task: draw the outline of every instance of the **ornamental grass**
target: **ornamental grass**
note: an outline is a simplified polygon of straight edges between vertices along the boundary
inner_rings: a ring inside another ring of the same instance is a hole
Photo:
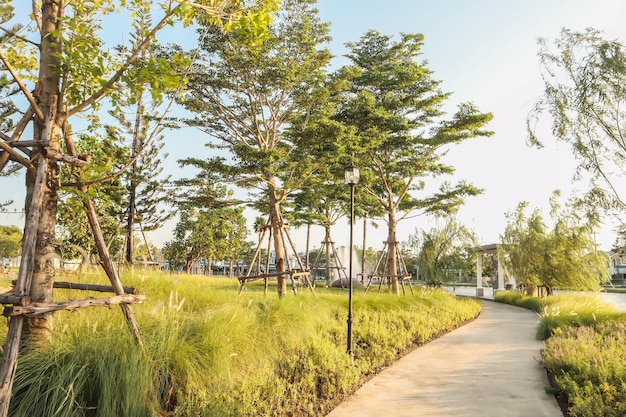
[[[222,416],[305,416],[325,414],[360,385],[370,375],[393,362],[404,352],[475,318],[481,309],[477,300],[456,298],[440,290],[419,289],[415,295],[402,296],[358,290],[354,291],[354,364],[346,353],[347,290],[318,288],[315,294],[301,286],[296,297],[291,293],[278,300],[275,283],[271,283],[270,292],[264,296],[262,283],[249,283],[239,296],[237,280],[220,277],[168,275],[147,271],[136,270],[123,276],[124,285],[137,287],[148,298],[143,304],[133,306],[145,344],[145,351],[135,344],[119,308],[94,308],[55,313],[54,337],[51,343],[23,353],[19,359],[10,412],[12,416],[52,415],[61,417]],[[72,290],[55,290],[55,298],[62,300],[104,296],[96,293]],[[106,283],[106,279],[98,274],[81,274],[74,280],[91,283]]]

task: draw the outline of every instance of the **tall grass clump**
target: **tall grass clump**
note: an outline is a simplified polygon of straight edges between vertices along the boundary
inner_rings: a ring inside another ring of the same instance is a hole
[[[545,298],[542,309],[540,313],[541,318],[537,333],[537,337],[542,340],[549,338],[557,328],[568,326],[595,326],[599,324],[622,319],[626,315],[618,311],[614,306],[603,301],[596,294],[560,294]]]
[[[157,416],[305,416],[326,414],[343,398],[355,390],[364,378],[394,361],[398,355],[476,317],[480,310],[480,302],[469,299],[458,299],[440,290],[419,290],[415,296],[400,297],[386,294],[354,293],[354,365],[346,353],[347,292],[336,289],[318,289],[316,296],[307,290],[278,299],[274,287],[266,297],[261,285],[249,284],[241,295],[237,295],[237,280],[196,276],[172,276],[137,271],[124,277],[124,284],[135,286],[147,297],[147,302],[133,307],[141,327],[146,349],[138,348],[130,335],[119,309],[98,308],[56,313],[54,340],[48,345],[33,349],[20,357],[10,415],[29,417],[33,415],[118,417]],[[65,290],[54,292],[57,299],[99,297],[103,295]],[[79,280],[96,283],[107,279],[100,276],[80,276]]]
[[[541,316],[536,338],[543,340],[549,338],[556,329],[565,326],[593,326],[600,323],[626,318],[626,314],[617,310],[614,306],[601,300],[597,294],[560,294],[543,297],[534,297],[515,292],[501,292],[496,295],[495,301],[511,304],[535,311]]]

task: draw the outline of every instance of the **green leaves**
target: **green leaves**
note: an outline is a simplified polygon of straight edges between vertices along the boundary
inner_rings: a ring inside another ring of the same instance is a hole
[[[622,208],[626,206],[618,188],[613,185],[624,175],[626,158],[626,139],[623,128],[626,118],[624,107],[626,100],[626,49],[622,43],[603,39],[599,31],[592,29],[580,32],[564,29],[551,47],[545,39],[541,39],[539,55],[545,87],[544,94],[528,116],[527,127],[530,144],[541,148],[542,140],[536,129],[545,115],[551,120],[554,139],[570,144],[572,153],[579,161],[578,172],[590,174],[592,178],[591,189],[603,188],[606,192],[599,202],[605,205],[613,205]]]
[[[363,182],[359,185],[378,201],[378,208],[394,218],[396,210],[406,214],[418,209],[427,212],[452,212],[462,203],[464,197],[477,194],[480,190],[468,184],[449,185],[444,183],[440,191],[432,195],[423,193],[424,179],[454,173],[454,167],[443,164],[441,158],[445,155],[446,147],[474,137],[493,135],[484,127],[492,118],[492,114],[482,114],[473,104],[461,104],[456,114],[449,120],[441,119],[443,102],[450,96],[439,89],[439,81],[432,79],[432,73],[425,64],[417,61],[424,39],[422,34],[402,34],[400,40],[396,41],[375,31],[368,31],[358,42],[347,44],[351,52],[347,55],[354,64],[342,69],[338,74],[346,78],[350,86],[343,94],[343,100],[335,118],[351,129],[347,147],[363,170]]]
[[[511,273],[525,284],[534,286],[543,285],[551,289],[561,289],[587,291],[599,290],[599,284],[609,279],[607,255],[597,250],[593,237],[596,224],[591,220],[580,216],[571,202],[564,208],[557,201],[558,191],[551,200],[552,209],[550,214],[553,224],[551,229],[545,224],[541,211],[536,208],[529,217],[525,212],[528,204],[524,202],[520,203],[515,211],[507,214],[508,222],[502,241],[504,249],[508,256],[507,263]]]

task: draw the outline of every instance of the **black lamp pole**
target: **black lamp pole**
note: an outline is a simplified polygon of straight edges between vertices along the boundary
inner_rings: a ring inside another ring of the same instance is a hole
[[[360,177],[359,168],[351,164],[350,166],[345,168],[345,183],[350,186],[350,227],[349,250],[349,270],[348,285],[349,293],[348,308],[347,331],[347,351],[353,363],[354,361],[353,343],[352,332],[352,321],[353,323],[352,306],[353,280],[353,246],[354,212],[354,188],[358,182]]]

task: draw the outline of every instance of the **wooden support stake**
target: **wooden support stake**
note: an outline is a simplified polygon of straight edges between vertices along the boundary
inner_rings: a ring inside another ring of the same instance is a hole
[[[54,282],[53,287],[63,289],[71,289],[91,291],[102,292],[108,292],[115,293],[113,286],[91,284],[87,284],[68,282]],[[138,289],[134,287],[122,286],[124,294],[131,294],[135,295],[139,294]]]
[[[60,282],[55,281],[53,284],[53,288],[65,289],[80,290],[92,291],[99,292],[108,292],[115,293],[115,289],[111,286],[94,284],[89,284],[70,282]],[[132,294],[136,295],[140,293],[137,288],[133,287],[123,286],[124,294]],[[5,304],[15,304],[13,303],[4,303],[0,301],[0,303]],[[12,284],[15,285],[16,281],[12,281]],[[0,295],[0,300],[2,299]]]
[[[140,303],[144,301],[146,297],[139,295],[117,295],[117,296],[106,298],[96,298],[81,300],[74,300],[52,303],[33,303],[23,306],[13,306],[5,307],[2,314],[7,317],[24,316],[30,316],[48,313],[63,310],[74,311],[81,308],[101,306],[121,305],[133,303]]]
[[[94,204],[91,198],[87,198],[84,202],[88,218],[94,237],[99,256],[100,256],[102,266],[106,273],[116,294],[119,295],[124,295],[124,289],[117,273],[115,266],[107,248],[97,216]],[[121,308],[131,332],[139,346],[145,350],[145,348],[138,323],[130,305],[126,304],[120,304]],[[82,187],[83,192],[87,191],[87,187]]]
[[[23,242],[22,258],[14,293],[19,296],[27,296],[31,284],[38,225],[42,207],[43,192],[48,170],[48,161],[44,158],[39,158],[34,188],[26,221]],[[7,416],[11,396],[24,320],[23,316],[10,318],[0,371],[0,416]]]
[[[0,294],[0,304],[9,304],[22,306],[27,305],[29,304],[31,300],[30,297],[26,296],[22,296],[13,294]]]

